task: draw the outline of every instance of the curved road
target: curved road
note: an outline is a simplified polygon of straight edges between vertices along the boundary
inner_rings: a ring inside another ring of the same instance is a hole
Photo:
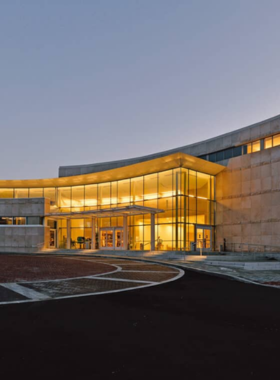
[[[186,271],[185,275],[176,281],[126,292],[41,302],[33,302],[0,306],[0,326],[1,332],[0,371],[3,378],[22,377],[25,373],[34,378],[115,379],[155,379],[159,378],[174,379],[272,379],[278,377],[279,344],[280,292],[276,289],[247,284],[196,272]]]

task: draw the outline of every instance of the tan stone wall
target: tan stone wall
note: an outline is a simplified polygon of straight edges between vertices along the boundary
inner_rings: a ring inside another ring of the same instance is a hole
[[[2,225],[0,228],[0,252],[16,252],[29,253],[38,252],[45,247],[45,242],[50,240],[45,240],[49,235],[49,227],[39,226],[32,226],[24,225],[26,226],[6,225]]]
[[[256,244],[280,247],[280,146],[274,148],[268,149],[238,157],[229,160],[227,168],[216,177],[216,196],[217,200],[216,219],[216,248],[223,243],[223,238],[225,238],[229,246],[232,243],[243,243]]]

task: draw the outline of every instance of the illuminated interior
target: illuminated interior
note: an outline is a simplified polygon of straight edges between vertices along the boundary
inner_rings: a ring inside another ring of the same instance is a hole
[[[74,186],[32,187],[2,187],[0,182],[0,198],[34,198],[42,197],[49,198],[51,203],[50,213],[67,213],[114,208],[122,206],[137,205],[164,210],[164,212],[155,215],[155,244],[157,250],[189,250],[191,242],[196,241],[196,226],[214,226],[215,212],[215,176],[187,168],[179,167],[139,176],[118,180]],[[128,216],[128,248],[134,250],[151,250],[151,213],[142,215]],[[71,248],[86,248],[86,242],[90,240],[92,231],[92,219],[82,217],[78,219],[71,219]],[[114,227],[123,227],[123,220],[122,216],[97,218],[97,230],[112,227],[110,234],[114,234]],[[55,226],[57,244],[57,248],[66,248],[67,225],[66,219],[57,219]],[[194,157],[202,168],[205,162],[217,172],[223,170],[222,166],[204,161]],[[117,230],[115,240],[119,242],[119,237],[122,232]],[[97,231],[97,243],[101,235]],[[103,232],[102,236],[109,236],[107,232]],[[75,176],[71,181],[75,184]],[[62,177],[55,180],[63,180]],[[26,184],[22,180],[21,185]],[[109,241],[109,237],[105,238]]]

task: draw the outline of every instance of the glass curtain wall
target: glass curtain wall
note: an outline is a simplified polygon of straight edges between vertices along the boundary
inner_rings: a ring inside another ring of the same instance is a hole
[[[157,250],[189,250],[191,242],[195,241],[195,225],[214,225],[215,200],[214,187],[214,176],[183,168],[179,168],[134,178],[111,182],[78,186],[51,188],[9,189],[0,189],[0,198],[46,197],[51,199],[51,211],[58,212],[83,211],[99,209],[107,209],[130,205],[137,205],[161,209],[165,211],[156,215],[155,245]],[[128,228],[129,232],[128,241],[129,248],[133,250],[150,250],[151,228],[150,214],[128,217]],[[84,248],[91,237],[91,219],[73,219],[71,223],[71,248]],[[115,227],[124,225],[121,216],[113,218],[98,218],[98,227]],[[61,248],[65,246],[67,233],[66,220],[59,220],[58,225],[58,244]]]

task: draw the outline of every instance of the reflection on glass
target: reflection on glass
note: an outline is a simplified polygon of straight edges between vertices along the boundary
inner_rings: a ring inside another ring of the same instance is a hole
[[[130,200],[130,180],[124,180],[118,182],[118,203],[122,203],[129,204]]]
[[[96,206],[97,204],[97,185],[86,185],[85,188],[85,206]]]
[[[144,176],[144,198],[145,200],[154,199],[158,197],[158,175],[156,174],[150,174],[152,175],[148,175]]]
[[[72,189],[72,200],[71,207],[73,208],[81,208],[84,206],[85,190],[84,186],[73,186]],[[78,211],[77,209],[75,210]]]
[[[159,197],[169,197],[176,194],[173,191],[173,172],[174,171],[170,170],[168,171],[167,171],[159,173],[159,177],[158,181],[159,185]]]
[[[256,152],[260,151],[260,140],[253,142],[252,145],[252,152]]]
[[[30,188],[29,191],[29,198],[42,198],[43,196],[43,188]]]
[[[58,207],[65,209],[61,211],[65,211],[70,211],[71,203],[71,187],[61,187],[57,189],[57,197]],[[67,210],[66,209],[67,207]]]
[[[267,137],[269,138],[265,138],[264,141],[264,149],[267,149],[272,147],[272,137]]]
[[[29,189],[15,189],[15,198],[28,198],[29,191],[27,190]]]
[[[13,198],[14,196],[14,189],[5,188],[1,188],[3,189],[0,189],[0,198]]]
[[[273,147],[280,145],[280,134],[273,136]]]
[[[131,179],[131,192],[132,200],[133,204],[137,204],[141,205],[144,203],[142,203],[144,196],[143,194],[144,190],[144,186],[143,177],[137,177]]]

